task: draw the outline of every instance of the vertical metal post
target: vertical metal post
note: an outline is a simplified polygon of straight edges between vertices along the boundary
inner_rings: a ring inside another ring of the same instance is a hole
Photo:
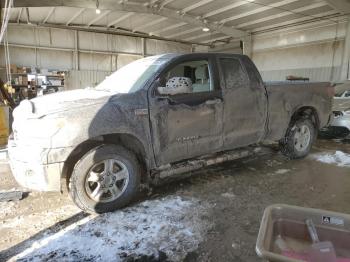
[[[245,36],[243,40],[243,49],[242,47],[243,54],[249,56],[251,59],[252,57],[252,37],[250,33],[249,35]]]
[[[146,42],[145,38],[141,38],[142,50],[142,56],[145,57],[146,55]]]
[[[75,70],[79,70],[79,45],[78,32],[79,31],[75,30],[75,49],[74,53],[75,61]]]
[[[342,59],[341,69],[340,78],[341,81],[349,79],[350,75],[349,69],[350,57],[350,17],[349,15],[347,26],[345,39],[343,52]]]

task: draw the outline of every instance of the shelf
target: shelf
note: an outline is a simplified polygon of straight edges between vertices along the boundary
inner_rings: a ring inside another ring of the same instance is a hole
[[[19,88],[23,87],[27,87],[27,89],[29,85],[23,85],[15,84],[10,85],[14,88],[19,87]]]
[[[11,75],[23,75],[27,76],[29,73],[11,73]]]

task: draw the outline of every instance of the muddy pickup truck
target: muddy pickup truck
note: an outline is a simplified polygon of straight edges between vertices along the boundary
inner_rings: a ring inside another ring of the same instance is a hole
[[[254,64],[247,56],[215,53],[194,53],[190,54],[167,54],[140,59],[116,71],[94,88],[81,89],[52,94],[24,101],[14,110],[13,134],[9,141],[8,148],[12,172],[19,184],[30,189],[45,191],[60,191],[66,185],[74,202],[84,211],[101,213],[114,210],[128,204],[137,195],[141,186],[156,183],[164,179],[196,169],[247,155],[248,148],[265,141],[279,141],[283,153],[290,158],[301,158],[307,155],[319,129],[328,124],[331,113],[334,90],[329,83],[264,83]]]

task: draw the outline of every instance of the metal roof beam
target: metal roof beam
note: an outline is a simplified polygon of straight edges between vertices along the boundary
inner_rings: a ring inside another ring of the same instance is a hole
[[[157,19],[145,24],[139,26],[134,28],[132,31],[139,31],[145,28],[158,24],[168,19],[169,18],[164,17],[160,17],[162,18]]]
[[[201,29],[201,27],[197,27],[187,30],[176,33],[171,35],[165,36],[165,37],[169,38],[173,38],[178,36],[190,33],[197,31]]]
[[[42,22],[44,24],[45,24],[55,10],[55,7],[52,7],[49,12],[48,14]]]
[[[157,30],[150,33],[150,34],[154,35],[157,34],[177,28],[187,24],[188,23],[182,22],[181,23],[177,23],[173,25]]]
[[[126,19],[135,14],[134,12],[128,12],[130,13],[126,13],[126,14],[121,16],[108,24],[107,27],[115,26],[117,24],[121,22]]]
[[[88,23],[88,27],[89,27],[95,23],[100,20],[111,12],[110,10],[106,10],[106,11],[94,19],[92,20]]]
[[[242,37],[246,35],[246,32],[241,30],[230,27],[227,27],[214,22],[204,21],[193,16],[187,14],[183,15],[179,13],[179,10],[164,7],[162,8],[153,8],[145,6],[141,3],[131,2],[116,3],[115,0],[101,0],[99,4],[100,9],[110,10],[115,11],[120,11],[140,13],[157,15],[185,22],[194,26],[208,27],[211,31],[215,32],[220,32],[229,35],[229,36]],[[96,5],[95,1],[69,0],[15,0],[14,3],[14,7],[48,7],[59,6],[82,7],[95,9]]]
[[[159,8],[163,8],[167,5],[177,0],[163,0],[161,3],[160,1]]]
[[[200,42],[203,43],[212,43],[216,41],[225,40],[232,38],[228,36],[220,36],[222,37],[218,37],[203,41]]]
[[[209,37],[210,35],[210,33],[209,32],[205,32],[207,33],[200,34],[190,37],[184,39],[184,41],[191,41],[195,39],[206,37]]]
[[[350,12],[350,0],[325,0],[330,6],[339,12],[345,14],[349,14]]]
[[[73,22],[85,9],[86,8],[82,8],[72,16],[66,24],[66,26],[70,26],[68,25]]]
[[[224,12],[235,8],[253,2],[253,0],[247,0],[245,1],[239,1],[223,7],[212,11],[207,13],[202,16],[202,18],[205,18],[219,14]]]
[[[24,10],[26,10],[26,16],[27,24],[31,24],[30,19],[29,8],[28,7]]]
[[[297,13],[306,11],[325,6],[327,6],[327,4],[323,2],[319,2],[317,3],[316,3],[289,11],[283,12],[273,15],[261,18],[261,19],[254,20],[249,22],[243,23],[236,26],[234,27],[239,28],[240,28],[256,24],[268,21],[279,18]],[[305,15],[300,15],[301,17],[305,17]]]
[[[198,2],[195,2],[197,3],[191,5],[184,8],[180,11],[182,14],[186,13],[199,7],[207,4],[214,1],[215,0],[202,0]]]
[[[17,19],[17,23],[21,22],[20,21],[21,16],[23,11],[23,8],[20,8]]]
[[[301,0],[284,0],[270,5],[257,8],[250,11],[233,16],[226,18],[220,21],[220,23],[224,24],[224,23],[235,20],[255,14],[263,12],[274,8],[289,4],[299,1]]]
[[[251,31],[254,33],[259,32],[267,30],[275,30],[282,29],[284,29],[279,27],[283,27],[292,26],[294,23],[296,27],[297,26],[299,22],[300,23],[307,21],[308,24],[311,21],[317,21],[317,19],[322,19],[322,17],[326,17],[331,15],[335,15],[336,13],[336,11],[332,10],[334,11],[329,11],[321,13],[315,15],[314,14],[312,18],[308,17],[299,18],[290,20],[283,22],[267,26],[256,28]],[[336,21],[333,22],[336,23]]]

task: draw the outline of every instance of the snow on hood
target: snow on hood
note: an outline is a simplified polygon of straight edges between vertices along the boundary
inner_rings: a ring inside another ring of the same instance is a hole
[[[175,196],[169,196],[161,199],[146,201],[135,206],[111,213],[99,215],[92,215],[72,224],[56,233],[48,233],[39,240],[33,241],[32,245],[10,260],[20,261],[124,261],[128,258],[135,258],[143,256],[156,258],[162,262],[166,256],[167,261],[182,261],[188,252],[196,250],[204,235],[210,227],[210,222],[204,219],[210,204],[194,199],[185,199]]]
[[[81,107],[105,102],[111,96],[110,92],[103,91],[99,91],[92,89],[76,89],[78,90],[65,91],[47,95],[46,95],[29,100],[33,108],[32,112],[25,112],[29,110],[23,106],[22,103],[14,110],[20,112],[21,110],[21,114],[28,114],[33,113],[39,115],[44,115],[48,114]],[[27,105],[29,101],[25,101]]]
[[[333,104],[333,111],[342,111],[346,110],[350,108],[350,98],[337,98],[335,97]]]

